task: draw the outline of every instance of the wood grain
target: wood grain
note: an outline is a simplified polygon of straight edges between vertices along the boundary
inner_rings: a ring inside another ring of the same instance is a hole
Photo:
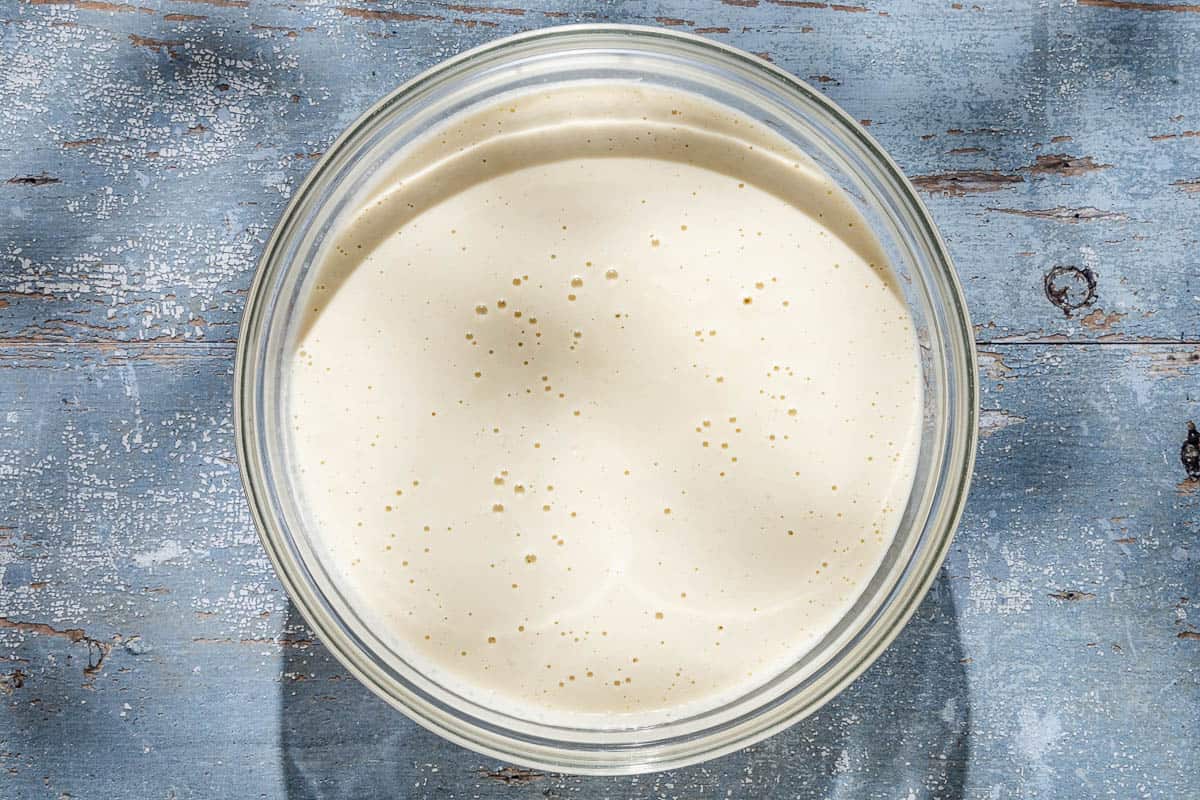
[[[1200,484],[1186,482],[1178,457],[1186,420],[1200,417],[1200,287],[1195,252],[1200,210],[1200,112],[1196,106],[1200,17],[1183,5],[1085,0],[1066,4],[686,2],[476,4],[356,2],[0,0],[0,704],[0,797],[666,797],[1185,797],[1197,794],[1194,741],[1200,732],[1200,636],[1195,611]],[[977,327],[984,412],[974,491],[946,568],[915,619],[876,665],[819,715],[751,749],[701,767],[634,779],[575,779],[500,765],[442,742],[380,704],[339,668],[298,618],[272,574],[247,515],[234,460],[230,398],[237,323],[260,250],[290,194],[336,135],[376,98],[439,59],[509,32],[574,21],[637,22],[699,31],[761,55],[811,82],[864,122],[919,186],[953,253]]]

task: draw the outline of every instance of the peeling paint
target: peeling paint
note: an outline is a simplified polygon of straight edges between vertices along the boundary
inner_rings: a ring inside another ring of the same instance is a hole
[[[1014,425],[1018,425],[1027,421],[1024,417],[1000,410],[981,410],[979,428],[981,437],[989,437],[1006,428]]]
[[[1025,179],[1018,175],[1006,174],[998,171],[964,170],[930,175],[922,175],[911,178],[914,185],[927,192],[939,193],[950,196],[962,196],[967,194],[993,192],[1008,188],[1015,184],[1023,183]]]
[[[1076,223],[1098,221],[1123,221],[1129,218],[1124,212],[1107,211],[1092,207],[1085,207],[1073,208],[1060,206],[1046,209],[1025,209],[994,207],[988,207],[988,211],[1037,219],[1045,219],[1059,222]]]
[[[1157,3],[1143,2],[1133,2],[1129,0],[1076,0],[1080,6],[1086,6],[1110,9],[1146,12],[1186,13],[1200,13],[1200,5],[1190,4]]]

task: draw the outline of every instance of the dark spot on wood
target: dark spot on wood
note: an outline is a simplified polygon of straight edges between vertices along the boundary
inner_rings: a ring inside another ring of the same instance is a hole
[[[112,644],[91,639],[87,639],[89,662],[83,669],[83,674],[90,679],[94,679],[101,671],[102,666],[112,649]],[[91,680],[85,681],[85,685],[89,684]]]
[[[913,184],[924,191],[952,196],[998,191],[1025,180],[1022,176],[1003,173],[995,170],[988,171],[980,170],[962,170],[930,175],[912,177]]]
[[[1188,480],[1193,481],[1200,481],[1200,435],[1194,422],[1188,421],[1186,425],[1187,432],[1184,443],[1181,447],[1180,459],[1186,471]]]
[[[186,2],[211,5],[217,7],[224,7],[245,8],[249,6],[249,0],[179,0],[182,2]]]
[[[163,16],[163,21],[180,22],[203,21],[207,19],[207,16],[182,13],[171,13]]]
[[[723,4],[731,6],[751,8],[759,6],[759,0],[720,0]]]
[[[1152,141],[1163,141],[1184,138],[1191,138],[1200,137],[1200,131],[1192,130],[1186,130],[1178,133],[1174,133],[1153,135],[1148,138]]]
[[[6,183],[15,185],[38,186],[60,183],[60,179],[50,176],[44,172],[38,175],[16,176],[8,179]]]
[[[11,695],[14,691],[23,687],[25,679],[27,675],[19,669],[16,669],[6,675],[0,675],[0,692],[6,695]]]
[[[979,147],[963,147],[961,148],[955,148],[948,151],[948,155],[960,155],[977,154],[985,152],[983,148]]]
[[[98,674],[105,659],[112,650],[112,644],[87,636],[83,629],[58,629],[44,623],[23,622],[0,616],[0,628],[32,634],[65,639],[71,643],[85,643],[88,648],[88,663],[83,670],[85,677],[92,678]]]
[[[302,649],[312,646],[314,643],[313,639],[284,637],[276,638],[247,638],[235,639],[227,637],[217,638],[194,637],[191,642],[201,644],[232,644],[252,646],[276,646],[286,648],[291,647]]]
[[[64,149],[71,149],[89,146],[106,144],[107,140],[102,137],[94,137],[88,139],[65,141],[61,144]]]
[[[1132,2],[1128,0],[1078,0],[1078,5],[1121,10],[1149,12],[1200,13],[1200,5],[1190,4],[1164,4],[1144,2]]]
[[[698,34],[725,34],[730,32],[730,28],[726,27],[705,27],[701,28],[697,28],[693,31]]]
[[[803,0],[766,0],[770,3],[777,6],[788,7],[816,9],[828,9],[828,4],[820,2],[810,2]]]
[[[758,57],[767,62],[772,62],[773,60],[769,52],[765,51],[751,53]]]
[[[812,0],[767,0],[772,4],[777,6],[825,10],[826,9],[843,12],[854,13],[863,13],[869,11],[867,7],[842,5],[834,5],[822,2],[816,2]]]
[[[501,14],[513,16],[522,16],[526,14],[525,9],[515,8],[495,7],[451,4],[444,7],[451,10],[467,14]]]
[[[544,773],[524,768],[504,767],[497,770],[480,770],[480,774],[483,778],[497,781],[506,785],[523,785],[537,781],[545,777]]]
[[[290,38],[294,38],[298,35],[298,31],[294,29],[282,26],[264,25],[255,23],[251,23],[250,28],[252,30],[279,32],[283,33]]]
[[[198,125],[193,126],[189,126],[186,130],[187,134],[197,135],[202,134],[208,131],[208,128],[201,123],[196,124]]]
[[[1190,640],[1200,640],[1200,632],[1190,631],[1182,631],[1177,634],[1177,639]]]
[[[694,26],[694,21],[678,18],[659,16],[654,18],[656,22],[669,27],[685,26],[690,27]]]
[[[1044,291],[1048,300],[1068,316],[1074,311],[1093,304],[1096,298],[1096,276],[1090,269],[1071,266],[1056,266],[1044,276]]]
[[[1182,180],[1173,182],[1171,185],[1188,194],[1200,194],[1200,179],[1192,179],[1190,180]]]
[[[1052,143],[1064,143],[1073,141],[1073,137],[1066,135],[1059,135],[1051,138],[1050,141]]]
[[[1092,593],[1075,590],[1067,590],[1063,591],[1051,593],[1047,596],[1057,600],[1070,602],[1093,599],[1097,596]]]
[[[456,18],[452,20],[453,24],[464,27],[469,29],[479,27],[496,28],[500,26],[495,21]]]
[[[129,41],[136,47],[144,47],[156,53],[166,50],[168,53],[172,53],[173,48],[184,45],[182,40],[165,40],[145,37],[135,34],[128,34]]]
[[[1137,537],[1121,537],[1123,538],[1114,539],[1113,542],[1120,544],[1132,544],[1137,542]]]
[[[400,22],[433,21],[444,21],[444,17],[433,15],[369,9],[363,9],[342,6],[337,8],[344,16],[369,20]]]
[[[152,15],[156,12],[149,8],[133,6],[129,4],[105,2],[104,0],[26,0],[33,5],[59,5],[68,6],[82,10],[92,10],[113,13],[132,13],[136,12]]]
[[[1021,209],[994,207],[989,207],[985,210],[1000,213],[1069,223],[1073,224],[1082,222],[1101,221],[1123,221],[1128,219],[1127,215],[1120,212],[1106,211],[1092,207],[1070,208],[1061,206],[1047,209]]]
[[[1064,154],[1045,154],[1037,157],[1035,164],[1021,169],[1035,175],[1057,175],[1073,177],[1091,172],[1112,168],[1110,164],[1097,164],[1091,156],[1075,157]]]
[[[218,83],[215,87],[218,91],[225,92],[230,90],[231,88],[230,84],[226,83]]]
[[[824,84],[829,84],[840,85],[840,81],[828,75],[811,75],[807,77],[809,80]]]
[[[870,8],[863,6],[842,6],[830,4],[827,2],[815,2],[811,0],[766,0],[774,6],[784,6],[790,8],[827,8],[831,11],[838,11],[855,14],[869,12]]]

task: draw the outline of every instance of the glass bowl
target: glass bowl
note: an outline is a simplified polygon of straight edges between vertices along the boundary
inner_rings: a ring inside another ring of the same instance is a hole
[[[332,146],[293,197],[267,245],[247,301],[235,369],[235,416],[241,473],[254,521],[281,581],[310,626],[347,669],[375,693],[425,727],[461,745],[501,759],[555,771],[592,774],[636,773],[677,767],[710,759],[763,739],[817,710],[865,670],[894,638],[922,600],[945,555],[965,501],[975,452],[978,399],[972,329],[950,259],[929,215],[896,164],[857,122],[811,87],[759,58],[699,37],[646,27],[589,25],[543,29],[496,41],[441,63],[388,95],[363,115]],[[853,608],[828,635],[787,670],[728,704],[682,719],[641,727],[593,729],[552,726],[500,713],[460,696],[416,670],[369,629],[331,579],[308,536],[290,472],[285,380],[307,278],[326,234],[353,206],[388,156],[440,122],[491,97],[518,89],[587,80],[623,80],[689,91],[734,108],[769,126],[808,154],[851,198],[881,243],[900,279],[917,331],[923,377],[923,427],[915,479],[897,534],[875,575]]]

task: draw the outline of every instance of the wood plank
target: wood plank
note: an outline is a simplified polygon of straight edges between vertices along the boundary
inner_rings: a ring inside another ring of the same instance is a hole
[[[1200,62],[1182,56],[1200,47],[1200,14],[1149,12],[1154,3],[1013,4],[1000,6],[939,2],[830,4],[748,0],[684,8],[652,1],[613,5],[542,0],[508,8],[411,1],[401,5],[319,2],[292,5],[226,0],[202,3],[11,0],[0,7],[1,49],[10,56],[0,90],[0,316],[1,341],[234,341],[246,290],[265,239],[291,193],[342,127],[395,85],[454,52],[508,33],[549,24],[592,20],[657,24],[701,32],[760,54],[818,87],[860,119],[917,182],[949,242],[983,341],[1194,341],[1200,339],[1195,233],[1200,226],[1200,123],[1193,98]],[[1050,276],[1069,307],[1067,314],[1046,293]]]
[[[1194,608],[1200,487],[1184,482],[1178,456],[1187,418],[1200,418],[1200,356],[1194,346],[1000,346],[982,355],[984,430],[971,500],[945,569],[915,619],[876,665],[819,715],[754,748],[700,767],[634,779],[586,779],[528,773],[461,750],[403,720],[346,675],[307,630],[277,584],[248,519],[234,462],[230,394],[232,347],[197,343],[168,348],[29,345],[0,350],[0,615],[0,794],[15,797],[359,797],[392,794],[427,797],[862,797],[1188,796],[1196,789],[1189,758],[1200,723],[1200,657]]]

